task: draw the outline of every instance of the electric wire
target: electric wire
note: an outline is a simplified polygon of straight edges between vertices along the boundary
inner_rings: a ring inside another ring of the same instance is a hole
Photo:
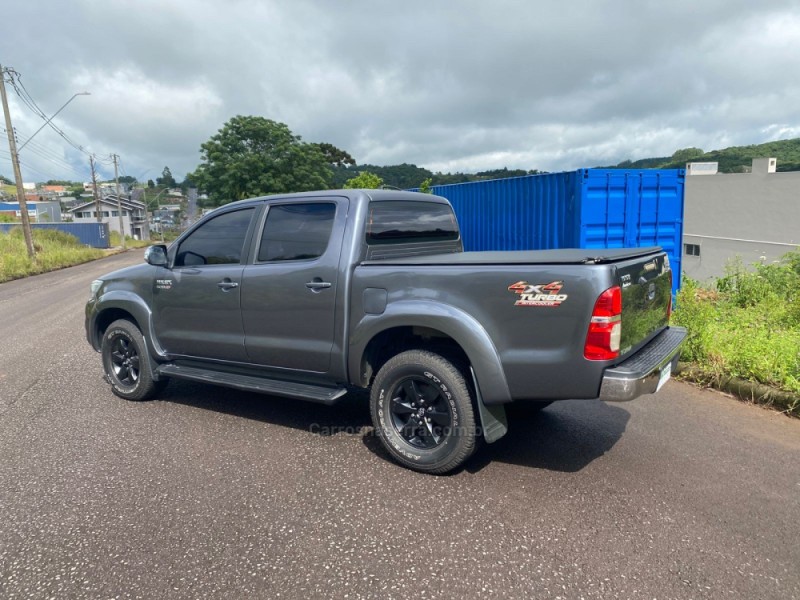
[[[51,121],[48,121],[48,117],[41,109],[27,90],[21,80],[21,74],[11,68],[6,70],[10,77],[10,84],[18,96],[26,106],[41,118],[48,122],[45,124],[52,129],[70,145],[81,152],[87,155],[93,154],[82,146],[72,140],[59,128]]]
[[[107,165],[113,164],[113,155],[101,157],[85,148],[68,137],[64,131],[55,125],[38,105],[23,83],[21,73],[11,68],[6,68],[5,72],[9,75],[8,81],[23,104],[29,108],[32,112],[44,120],[48,126],[73,148],[84,154],[93,158],[96,163]],[[49,162],[61,168],[65,168],[83,179],[85,174],[80,172],[72,165],[61,157],[56,156],[53,151],[29,139],[26,145],[31,146],[32,153]],[[26,168],[42,174],[43,172],[20,161]],[[20,131],[16,130],[15,135]]]

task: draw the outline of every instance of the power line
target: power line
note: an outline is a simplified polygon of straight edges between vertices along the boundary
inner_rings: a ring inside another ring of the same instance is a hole
[[[28,92],[21,80],[21,74],[12,69],[6,69],[10,76],[10,84],[24,104],[38,116],[43,119],[48,120],[46,115]],[[69,138],[66,134],[51,121],[45,124],[52,129],[70,145],[79,151],[85,154],[90,155],[89,151]]]
[[[81,179],[85,178],[84,177],[84,173],[79,172],[76,168],[69,164],[64,161],[58,161],[53,159],[33,148],[29,148],[31,153],[63,170],[66,170],[77,176]]]
[[[77,170],[75,166],[53,150],[37,142],[29,141],[27,146],[32,153],[62,169],[66,169],[70,171],[80,179],[84,180],[87,173]],[[24,133],[15,128],[15,133],[25,135]],[[7,130],[3,129],[4,133]]]

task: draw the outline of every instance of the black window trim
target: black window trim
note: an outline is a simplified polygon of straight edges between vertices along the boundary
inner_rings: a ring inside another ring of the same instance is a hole
[[[333,236],[333,227],[324,252],[315,258],[278,260],[272,260],[262,261],[258,259],[259,254],[264,231],[270,210],[274,206],[309,204],[333,204],[335,208],[334,219],[334,228],[339,209],[340,204],[335,196],[324,196],[320,197],[314,197],[298,201],[285,198],[266,203],[263,213],[260,217],[260,223],[257,230],[257,235],[254,235],[253,254],[252,265],[281,265],[301,263],[310,263],[321,259],[329,252]]]

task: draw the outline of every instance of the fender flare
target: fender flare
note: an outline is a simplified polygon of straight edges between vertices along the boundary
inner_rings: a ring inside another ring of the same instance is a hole
[[[490,337],[482,325],[471,315],[450,305],[424,300],[404,300],[391,303],[381,315],[366,315],[354,326],[349,345],[348,372],[350,381],[356,383],[361,381],[360,368],[364,353],[370,341],[383,331],[397,327],[424,327],[440,331],[453,339],[462,348],[469,359],[475,374],[480,396],[486,404],[503,404],[511,401],[511,396],[499,355]]]
[[[115,290],[103,294],[98,300],[91,323],[93,335],[97,338],[97,318],[105,311],[111,309],[120,309],[132,315],[139,327],[146,344],[153,374],[157,378],[158,359],[166,360],[166,354],[160,347],[153,332],[152,311],[145,301],[139,296],[129,291]],[[101,340],[97,339],[98,345]]]

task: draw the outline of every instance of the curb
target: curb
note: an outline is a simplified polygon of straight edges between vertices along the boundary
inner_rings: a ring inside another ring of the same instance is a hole
[[[690,363],[680,362],[676,374],[683,380],[702,385],[715,388],[733,395],[741,400],[764,406],[771,407],[791,416],[800,417],[800,396],[762,384],[719,374]]]

